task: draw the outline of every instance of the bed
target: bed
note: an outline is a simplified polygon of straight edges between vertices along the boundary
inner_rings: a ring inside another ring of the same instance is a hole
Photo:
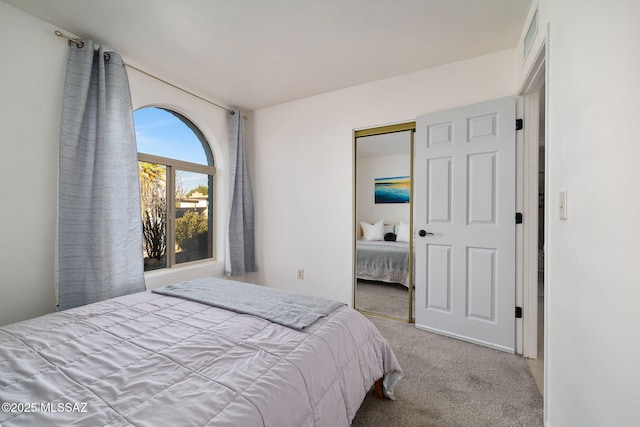
[[[409,286],[409,243],[405,242],[377,240],[372,241],[360,239],[356,243],[356,277],[360,279],[402,284],[407,287]]]
[[[345,305],[340,305],[308,326],[299,328],[288,327],[263,318],[186,299],[146,291],[40,317],[0,328],[0,423],[2,427],[30,425],[99,426],[158,426],[163,425],[208,426],[346,426],[350,424],[365,396],[377,380],[382,379],[385,394],[393,399],[393,387],[403,374],[389,344],[363,315]]]

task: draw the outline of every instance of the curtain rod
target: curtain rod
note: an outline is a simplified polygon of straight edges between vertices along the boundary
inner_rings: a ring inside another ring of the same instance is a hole
[[[199,99],[226,111],[230,113],[235,114],[234,110],[214,102],[202,97],[174,84],[169,82],[154,75],[150,74],[150,73],[132,65],[125,63],[125,66],[148,76],[152,78],[168,85],[183,92]],[[58,30],[55,30],[54,33],[57,36],[65,39],[72,43],[76,44],[80,48],[84,47],[84,42],[78,39],[73,38],[65,34]],[[243,113],[242,117],[245,119],[247,118]]]

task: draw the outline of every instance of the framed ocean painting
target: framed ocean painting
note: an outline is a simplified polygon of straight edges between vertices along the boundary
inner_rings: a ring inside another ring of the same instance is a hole
[[[374,187],[375,203],[409,203],[410,199],[410,176],[400,176],[398,177],[374,178]]]

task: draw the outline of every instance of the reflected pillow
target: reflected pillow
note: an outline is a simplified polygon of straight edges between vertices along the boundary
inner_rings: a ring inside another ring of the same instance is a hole
[[[397,234],[396,241],[403,242],[409,242],[410,236],[409,229],[409,225],[405,223],[402,221],[400,221]]]
[[[396,234],[395,233],[395,225],[391,224],[392,225],[384,225],[384,230],[385,234],[392,233]]]
[[[370,224],[366,222],[361,222],[360,224],[362,228],[363,232],[363,239],[371,241],[382,240],[384,239],[384,235],[385,233],[384,229],[383,218],[374,224]]]

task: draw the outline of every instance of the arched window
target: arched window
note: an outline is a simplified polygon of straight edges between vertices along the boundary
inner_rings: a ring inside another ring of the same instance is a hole
[[[210,146],[198,128],[188,119],[176,112],[160,107],[145,107],[134,112],[134,118],[137,142],[143,235],[144,270],[148,271],[213,258],[214,190],[215,165]]]

